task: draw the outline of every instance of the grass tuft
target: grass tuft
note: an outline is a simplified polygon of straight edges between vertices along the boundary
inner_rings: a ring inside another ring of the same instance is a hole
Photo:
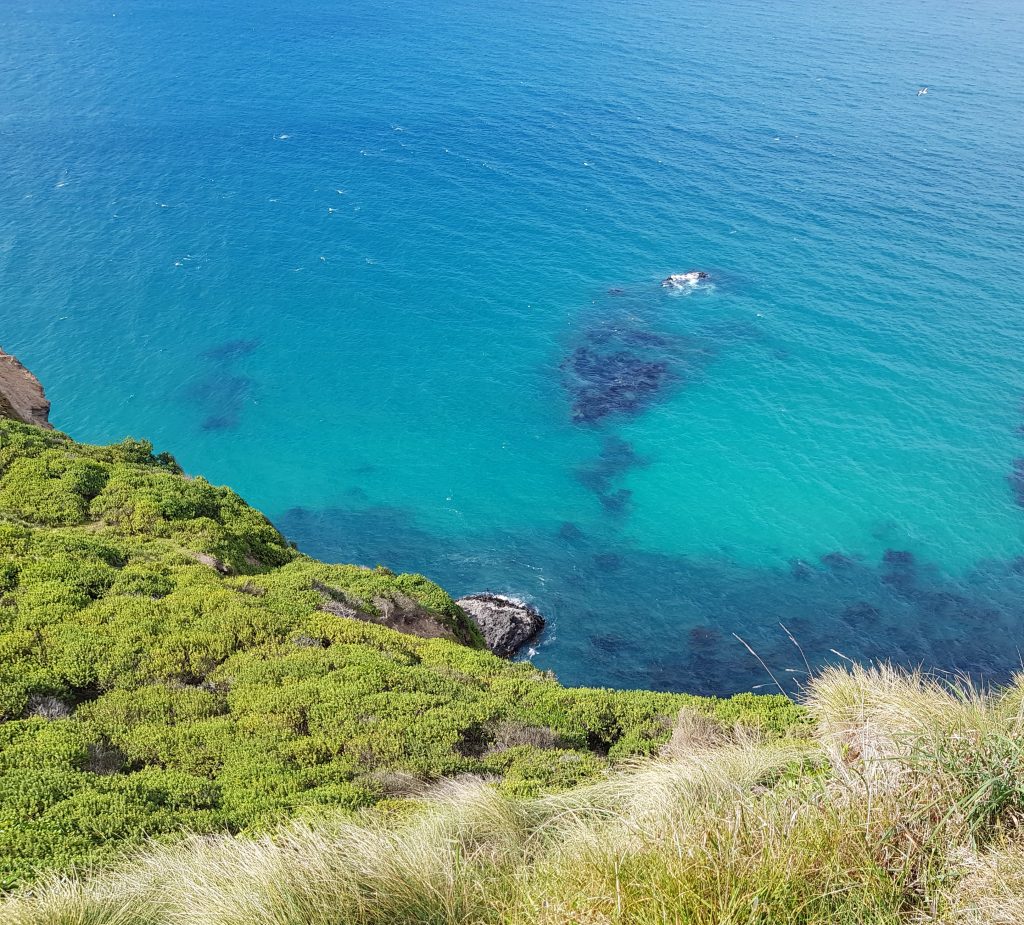
[[[806,694],[815,736],[804,740],[768,738],[685,709],[660,757],[632,760],[596,781],[528,800],[504,794],[488,778],[464,777],[416,794],[399,813],[380,808],[356,819],[322,815],[261,838],[198,837],[150,848],[115,870],[48,880],[10,898],[0,911],[12,925],[390,925],[405,923],[535,925],[684,923],[688,925],[895,925],[1013,923],[1024,921],[1024,840],[1020,839],[1024,745],[1021,741],[1021,686],[992,692],[890,668],[827,671],[811,683]]]

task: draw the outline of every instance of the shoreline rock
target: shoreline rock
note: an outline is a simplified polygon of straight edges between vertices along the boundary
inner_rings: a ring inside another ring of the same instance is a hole
[[[0,349],[0,416],[9,418],[48,429],[54,429],[48,420],[50,404],[38,379],[16,358]]]
[[[665,288],[677,290],[683,290],[695,288],[699,283],[707,281],[711,276],[705,271],[696,270],[683,273],[675,274],[671,274],[662,281],[661,285]]]
[[[509,596],[487,592],[464,596],[455,603],[464,610],[478,626],[489,649],[495,654],[504,658],[510,658],[524,645],[538,635],[545,625],[545,619],[534,607],[523,601]]]

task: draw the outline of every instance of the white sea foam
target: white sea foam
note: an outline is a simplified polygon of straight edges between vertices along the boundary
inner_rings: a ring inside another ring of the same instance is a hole
[[[690,271],[683,273],[671,274],[662,281],[661,286],[674,295],[687,295],[699,290],[707,291],[714,289],[714,284],[706,273],[702,271]]]

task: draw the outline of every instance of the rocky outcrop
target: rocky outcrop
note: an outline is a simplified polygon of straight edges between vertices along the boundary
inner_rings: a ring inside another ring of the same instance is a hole
[[[460,598],[456,602],[475,622],[483,635],[488,648],[497,655],[507,658],[512,656],[526,643],[536,636],[544,628],[545,620],[537,610],[523,601],[507,596],[489,593],[479,593]]]
[[[335,616],[375,623],[403,633],[425,638],[441,638],[458,641],[455,633],[434,613],[408,595],[398,592],[372,597],[372,609],[357,598],[341,589],[329,586],[320,582],[313,582],[312,588],[323,596],[323,601],[317,609]]]
[[[374,621],[397,631],[426,638],[441,638],[456,641],[455,633],[443,624],[434,613],[408,595],[396,592],[388,596],[377,596],[372,599],[372,603],[379,613],[379,617]]]
[[[661,285],[665,288],[676,290],[684,290],[696,287],[699,283],[707,281],[710,277],[706,271],[690,271],[685,273],[671,274],[663,280]]]
[[[0,350],[0,418],[5,417],[46,428],[53,429],[48,420],[50,404],[39,381],[14,357]]]
[[[223,576],[229,576],[235,573],[233,568],[228,564],[210,554],[190,551],[187,554],[196,561],[203,565],[213,569]]]

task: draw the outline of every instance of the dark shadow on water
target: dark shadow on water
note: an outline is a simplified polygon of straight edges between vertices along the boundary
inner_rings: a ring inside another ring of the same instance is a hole
[[[255,339],[245,339],[241,338],[227,341],[202,351],[201,357],[216,363],[227,363],[250,354],[260,346],[260,341]]]
[[[497,531],[468,538],[437,536],[419,527],[412,512],[388,506],[357,510],[292,508],[279,518],[278,526],[307,553],[333,561],[377,564],[424,573],[455,595],[489,589],[530,597],[551,621],[534,660],[540,667],[553,669],[565,683],[728,694],[774,687],[764,670],[735,636],[741,636],[791,692],[797,690],[805,673],[802,657],[780,624],[793,633],[814,669],[847,658],[865,662],[881,660],[967,674],[981,679],[1004,680],[1022,667],[1017,645],[1024,629],[1024,574],[1018,560],[980,565],[960,581],[951,580],[904,550],[893,549],[874,562],[847,552],[823,551],[819,560],[775,568],[757,568],[725,560],[699,560],[641,550],[588,535],[574,524],[564,524],[542,535],[528,536]]]
[[[648,465],[648,460],[638,455],[630,443],[618,436],[612,435],[604,438],[599,455],[596,459],[578,467],[574,473],[577,480],[592,492],[607,506],[608,499],[620,493],[615,490],[615,482],[634,469]]]
[[[1016,503],[1020,506],[1024,507],[1024,458],[1019,457],[1013,460],[1012,469],[1007,478],[1009,483]]]
[[[198,355],[206,362],[207,370],[200,378],[187,385],[183,391],[185,400],[195,406],[201,417],[200,428],[205,431],[225,431],[235,429],[238,425],[245,405],[252,393],[254,382],[250,377],[235,371],[235,364],[258,348],[260,341],[249,339],[234,339],[204,350]]]
[[[246,400],[251,393],[252,381],[249,377],[237,375],[226,375],[218,377],[207,377],[186,388],[186,397],[206,414],[200,425],[203,430],[229,430],[237,427]]]

